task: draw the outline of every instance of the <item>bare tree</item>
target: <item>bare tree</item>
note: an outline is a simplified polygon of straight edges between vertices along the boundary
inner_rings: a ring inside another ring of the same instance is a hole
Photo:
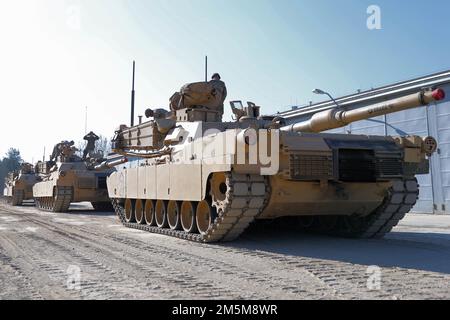
[[[94,152],[97,152],[102,151],[105,157],[107,155],[111,152],[111,139],[106,137],[107,136],[99,135],[99,140],[96,141],[95,146]],[[79,150],[75,153],[80,157],[84,156],[83,155],[83,151],[86,147],[88,141],[82,140],[76,144],[76,148]]]
[[[102,151],[104,151],[103,152],[105,156],[111,152],[111,139],[106,137],[102,135],[99,135],[99,139],[96,143],[95,150],[95,152]]]

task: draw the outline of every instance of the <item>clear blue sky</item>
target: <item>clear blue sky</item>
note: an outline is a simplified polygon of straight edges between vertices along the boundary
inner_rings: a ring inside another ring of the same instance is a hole
[[[80,140],[84,133],[85,106],[88,106],[88,129],[110,137],[119,124],[129,122],[129,98],[132,59],[137,60],[137,113],[142,114],[146,107],[166,107],[169,97],[186,82],[203,80],[204,54],[209,56],[210,72],[220,72],[228,87],[229,98],[254,101],[262,106],[264,113],[273,113],[293,104],[304,104],[322,99],[310,92],[317,87],[327,90],[337,96],[443,70],[450,69],[450,2],[445,0],[426,1],[304,0],[159,0],[18,0],[0,2],[0,35],[3,43],[0,52],[0,123],[4,135],[0,141],[0,155],[11,146],[19,148],[27,161],[41,157],[44,145],[49,152],[53,144],[63,139]],[[373,3],[381,8],[382,30],[370,30],[366,27],[367,7]]]

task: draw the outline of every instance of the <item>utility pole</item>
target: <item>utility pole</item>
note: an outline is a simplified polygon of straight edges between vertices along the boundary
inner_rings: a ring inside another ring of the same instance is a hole
[[[133,61],[133,68],[132,85],[131,102],[131,126],[134,126],[134,118],[135,100],[135,61]]]

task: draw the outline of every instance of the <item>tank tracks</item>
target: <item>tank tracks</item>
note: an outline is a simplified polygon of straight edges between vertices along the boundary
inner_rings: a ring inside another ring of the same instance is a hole
[[[108,212],[113,211],[113,207],[111,203],[109,202],[91,202],[91,204],[93,207],[95,211],[100,212]]]
[[[217,216],[204,234],[189,233],[184,231],[156,227],[143,224],[126,222],[124,206],[119,199],[113,199],[112,204],[120,220],[125,227],[137,229],[159,234],[166,235],[196,242],[209,243],[223,241],[231,241],[239,237],[244,231],[264,209],[269,199],[270,193],[269,183],[265,177],[258,175],[240,175],[233,173],[226,173],[227,179],[227,189],[225,205],[218,212]]]
[[[319,216],[306,216],[284,217],[274,220],[260,220],[252,226],[259,232],[262,232],[279,228],[294,231],[309,232],[313,234],[324,234],[336,237],[356,238],[365,239],[377,239],[383,237],[393,229],[405,216],[410,211],[417,201],[419,193],[419,187],[415,178],[409,179],[392,181],[393,185],[388,191],[382,205],[369,215],[364,217],[356,216],[343,216],[339,215]]]
[[[419,193],[419,187],[416,178],[411,179],[393,181],[393,186],[388,190],[388,195],[385,199],[383,204],[371,214],[366,217],[359,217],[343,216],[339,217],[336,225],[330,233],[334,235],[355,238],[381,238],[391,231],[405,216],[412,208],[416,203]]]
[[[25,196],[23,190],[14,190],[13,195],[14,196],[10,197],[9,201],[12,206],[21,206],[23,202]]]
[[[72,187],[55,187],[55,195],[52,197],[36,197],[35,199],[36,207],[41,210],[51,212],[67,212],[70,206],[72,198],[73,192]]]

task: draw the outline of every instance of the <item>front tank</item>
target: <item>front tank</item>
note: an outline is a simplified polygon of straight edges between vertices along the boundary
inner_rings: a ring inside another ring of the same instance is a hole
[[[125,226],[200,242],[230,241],[239,237],[250,224],[257,220],[272,220],[289,217],[290,221],[303,227],[342,236],[369,238],[381,237],[391,230],[416,203],[419,191],[415,175],[427,173],[429,169],[428,158],[436,149],[436,141],[430,137],[389,137],[298,132],[285,124],[282,118],[260,116],[258,107],[250,102],[245,108],[240,101],[233,101],[231,106],[237,121],[222,123],[220,107],[191,106],[166,112],[146,112],[154,119],[132,127],[122,126],[117,130],[113,143],[114,151],[131,159],[127,165],[121,165],[107,178],[108,192],[119,218]],[[376,110],[395,110],[398,102],[402,108],[421,106],[422,100],[409,99],[390,102],[389,109],[376,106]]]

